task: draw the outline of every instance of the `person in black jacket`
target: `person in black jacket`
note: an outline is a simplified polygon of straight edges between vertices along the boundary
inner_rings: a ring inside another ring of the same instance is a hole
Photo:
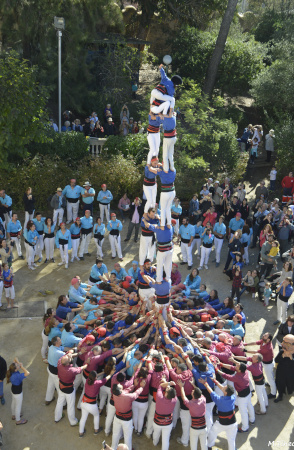
[[[131,237],[133,229],[135,228],[135,237],[134,241],[136,242],[138,241],[138,237],[140,226],[142,216],[144,211],[142,205],[141,198],[140,200],[137,196],[134,201],[130,207],[130,211],[129,215],[130,221],[128,228],[127,236],[125,240],[125,241],[129,241]]]
[[[294,335],[294,315],[289,315],[285,323],[281,323],[278,331],[277,338],[279,345],[281,345],[284,337],[285,336],[289,334],[290,334]]]
[[[35,199],[33,195],[32,194],[32,188],[30,187],[29,186],[23,196],[23,200],[25,208],[25,217],[24,230],[29,220],[33,220],[35,208]]]
[[[5,400],[3,390],[3,383],[6,376],[7,370],[7,364],[4,358],[0,356],[0,400],[2,405],[6,404],[5,403]]]

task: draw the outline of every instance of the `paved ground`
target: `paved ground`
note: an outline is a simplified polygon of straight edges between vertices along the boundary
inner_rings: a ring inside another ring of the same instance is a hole
[[[100,449],[105,433],[94,437],[92,421],[87,423],[87,436],[79,441],[77,428],[71,428],[66,418],[56,426],[54,422],[55,401],[49,406],[43,405],[47,380],[46,366],[42,361],[40,353],[42,324],[41,319],[33,316],[43,309],[43,300],[48,306],[55,306],[59,294],[66,293],[71,279],[77,273],[86,281],[91,266],[94,262],[94,248],[91,248],[92,256],[87,258],[82,262],[70,264],[68,270],[58,268],[57,264],[41,264],[34,272],[28,271],[23,261],[14,262],[17,299],[22,307],[18,314],[27,318],[2,318],[6,314],[1,312],[1,354],[10,363],[17,355],[32,374],[24,383],[24,393],[23,414],[29,421],[27,425],[17,427],[11,419],[10,409],[11,397],[9,387],[5,384],[6,406],[0,406],[0,418],[4,425],[4,449],[9,450],[67,448],[65,447],[77,448],[82,445]],[[294,398],[287,398],[282,403],[274,404],[271,400],[267,415],[257,417],[255,425],[250,427],[250,433],[237,436],[237,449],[267,449],[269,441],[294,441],[293,428],[294,412],[293,414]],[[248,320],[246,340],[258,339],[264,331],[276,332],[272,324],[275,318],[275,304],[271,304],[268,310],[258,301],[245,294],[242,298]],[[202,271],[201,276],[209,289],[217,287],[221,299],[230,292],[230,284],[222,273],[222,266],[217,269],[211,263],[208,271]],[[127,246],[123,245],[124,263],[128,269],[133,258],[139,255],[134,243],[130,241]],[[133,444],[136,450],[142,449],[144,445],[154,445],[144,437],[134,437]],[[180,436],[180,425],[172,434],[170,450],[178,450],[181,446],[176,443],[176,437]],[[37,295],[39,289],[55,290],[55,295],[48,296],[44,299]],[[227,449],[226,440],[221,437],[217,442],[217,448]],[[179,261],[179,247],[175,246],[174,261]],[[105,239],[105,254],[109,254],[109,243]],[[104,260],[110,269],[113,265],[109,257]],[[226,258],[226,246],[223,247],[222,260]],[[255,264],[256,256],[251,256],[252,268]],[[105,417],[102,413],[101,423],[103,426]],[[186,276],[188,270],[183,270],[181,275]],[[111,445],[111,439],[107,437],[106,442]],[[56,260],[59,261],[59,256],[56,250]],[[198,261],[194,256],[194,262],[196,266]],[[256,403],[256,395],[252,400]],[[240,421],[239,412],[236,417]],[[77,412],[78,419],[81,414]],[[211,258],[215,257],[213,252]]]

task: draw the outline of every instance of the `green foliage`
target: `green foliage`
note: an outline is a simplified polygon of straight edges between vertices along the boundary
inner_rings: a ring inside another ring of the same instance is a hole
[[[9,156],[11,161],[16,155],[24,156],[26,153],[26,145],[32,141],[39,142],[43,142],[45,138],[45,128],[44,123],[47,119],[45,108],[47,97],[47,91],[36,82],[36,68],[28,66],[27,61],[22,61],[15,52],[1,54],[0,59],[0,90],[1,94],[0,101],[0,164],[6,164]]]
[[[184,199],[191,199],[192,195],[196,192],[200,191],[204,181],[204,179],[210,176],[209,165],[202,157],[192,157],[184,151],[178,151],[177,144],[175,150],[176,166],[177,174],[175,183],[176,193],[179,198]]]
[[[147,155],[149,151],[149,146],[147,140],[147,134],[130,134],[124,137],[120,136],[112,136],[108,137],[106,146],[107,150],[106,151],[108,155],[115,155],[118,153],[120,153],[126,157],[129,155],[132,156],[137,164],[141,163],[143,159],[147,159]]]
[[[229,172],[233,171],[237,163],[239,155],[239,151],[236,139],[237,126],[229,119],[223,119],[221,113],[223,106],[223,101],[219,98],[215,99],[213,104],[210,103],[207,97],[203,95],[198,85],[191,81],[186,80],[185,85],[187,89],[183,91],[180,99],[177,103],[184,115],[184,123],[178,127],[179,145],[190,157],[197,158],[202,157],[207,164],[208,162],[212,173],[217,174],[223,171]]]
[[[83,133],[73,131],[69,132],[57,133],[50,129],[48,133],[48,137],[46,142],[40,144],[32,143],[28,148],[28,152],[33,156],[40,154],[40,155],[57,156],[63,160],[67,161],[71,164],[79,161],[89,154],[89,142]]]
[[[275,139],[275,149],[277,156],[277,164],[276,162],[278,173],[280,178],[283,178],[289,171],[293,167],[294,161],[293,145],[294,139],[294,121],[292,116],[286,116],[276,124]]]
[[[115,202],[126,192],[132,197],[142,193],[142,170],[137,167],[132,157],[126,157],[119,154],[112,157],[105,156],[93,159],[89,157],[83,159],[73,167],[70,167],[67,162],[56,156],[43,156],[37,155],[31,160],[25,161],[19,166],[7,171],[2,168],[0,170],[0,178],[2,184],[12,197],[14,202],[15,207],[23,207],[22,197],[28,186],[31,186],[37,201],[37,205],[38,209],[46,210],[48,207],[48,198],[55,193],[57,187],[63,187],[68,184],[69,179],[74,177],[81,186],[88,179],[98,192],[102,183],[106,183],[113,193]]]
[[[227,93],[242,93],[247,90],[251,81],[263,67],[263,59],[266,53],[266,46],[256,42],[253,37],[245,33],[236,35],[232,37],[228,37],[226,45],[219,68],[219,72],[216,87]],[[188,26],[183,26],[173,41],[173,66],[182,76],[191,78],[199,84],[203,83],[211,56],[214,49],[217,36],[211,32],[204,32]]]

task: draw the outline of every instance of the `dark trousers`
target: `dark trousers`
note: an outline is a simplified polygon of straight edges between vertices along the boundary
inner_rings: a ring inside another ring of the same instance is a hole
[[[95,202],[93,202],[89,204],[83,203],[82,202],[83,211],[83,215],[85,215],[85,211],[88,210],[92,213],[90,214],[93,215],[93,203]]]
[[[231,255],[229,250],[226,263],[224,269],[225,270],[227,271],[230,264],[232,260],[232,256]]]
[[[253,226],[253,232],[252,247],[256,247],[257,239],[260,233],[260,225],[256,223]]]
[[[273,264],[265,263],[261,266],[260,275],[260,277],[264,275],[264,273],[266,278],[270,275],[271,271],[273,268]]]
[[[275,186],[276,180],[270,180],[270,190],[273,191],[275,190]]]
[[[135,238],[133,239],[137,240],[138,238],[139,231],[140,227],[140,223],[136,224],[130,221],[128,228],[127,237],[125,238],[129,240],[132,234],[134,227],[135,229]]]
[[[239,302],[240,298],[240,287],[232,287],[232,292],[231,296],[234,300],[235,295],[237,298],[237,302]]]
[[[266,161],[269,162],[270,162],[272,154],[272,151],[268,151],[267,149],[267,157]]]
[[[280,249],[281,260],[283,261],[283,256],[282,258],[283,253],[287,252],[287,251],[289,244],[288,239],[279,239]]]

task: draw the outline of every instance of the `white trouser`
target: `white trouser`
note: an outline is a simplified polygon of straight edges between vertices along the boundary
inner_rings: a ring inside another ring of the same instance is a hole
[[[61,260],[63,263],[68,264],[68,244],[63,244],[65,245],[60,244],[59,247],[60,252]]]
[[[194,238],[191,245],[193,250],[195,243],[197,247],[197,249],[198,256],[200,256],[201,250],[201,238]]]
[[[208,435],[208,447],[210,447],[214,446],[217,437],[221,432],[225,432],[227,437],[228,443],[228,450],[233,450],[237,449],[235,443],[237,434],[238,426],[236,421],[234,424],[228,425],[221,425],[218,420],[213,424],[213,425]]]
[[[9,212],[4,213],[5,225],[7,229],[8,224],[11,220],[12,216],[12,211],[7,211]]]
[[[270,392],[272,395],[276,395],[277,390],[274,376],[274,362],[273,362],[269,364],[267,364],[263,363],[263,367],[264,373],[268,382],[270,386]]]
[[[121,434],[123,431],[124,439],[124,444],[126,444],[128,448],[128,449],[132,449],[132,437],[133,425],[133,421],[132,419],[128,421],[123,420],[119,419],[115,416],[113,423],[113,427],[112,444],[111,446],[113,450],[116,450],[120,440]]]
[[[173,108],[174,110],[175,102],[175,97],[164,94],[158,90],[157,89],[153,89],[151,93],[150,103],[151,107],[151,111],[155,114],[157,114],[162,111],[163,111],[163,115],[166,115],[169,107]],[[162,104],[158,106],[152,106],[152,104],[155,99],[168,103],[162,107]]]
[[[26,229],[27,224],[29,220],[33,220],[34,214],[34,210],[32,214],[29,214],[26,210],[25,212],[25,218],[24,227],[22,228]]]
[[[216,262],[219,263],[220,261],[220,256],[222,247],[224,240],[224,239],[215,238],[214,240],[215,250],[216,258]]]
[[[0,280],[0,306],[2,306],[2,299],[3,285],[4,285],[3,281]]]
[[[99,410],[102,411],[106,402],[107,406],[109,402],[111,397],[111,388],[104,385],[100,387],[99,396],[100,399],[99,404]]]
[[[72,259],[77,258],[78,253],[78,249],[80,242],[80,238],[76,238],[78,239],[73,239],[71,240],[72,244],[72,250],[71,257]]]
[[[94,238],[95,243],[97,250],[97,257],[99,258],[103,258],[103,252],[102,248],[104,241],[104,239],[103,239],[100,241],[96,238]],[[99,241],[100,242],[100,246],[99,243]]]
[[[54,209],[53,214],[53,223],[57,225],[59,225],[62,223],[63,219],[64,212],[64,208],[57,208],[59,209]],[[58,224],[57,223],[58,220]]]
[[[192,243],[189,247],[189,245],[190,244],[181,242],[181,250],[183,262],[187,263],[188,261],[188,266],[192,266],[193,262],[192,251]]]
[[[83,387],[82,392],[79,398],[77,406],[78,409],[81,409],[81,405],[83,397],[85,392],[85,387],[86,379],[83,375],[82,377],[82,383]]]
[[[82,382],[83,376],[82,372],[78,374],[77,374],[74,381],[74,387],[77,392],[78,387],[80,386]]]
[[[6,299],[11,299],[11,300],[15,299],[15,290],[13,285],[7,288],[4,288],[5,292]]]
[[[201,449],[202,450],[207,450],[207,437],[208,433],[207,428],[202,429],[198,430],[191,428],[190,429],[190,446],[191,450],[197,450],[198,446],[198,440],[199,438]]]
[[[161,210],[161,226],[170,225],[171,225],[171,209],[172,203],[175,197],[175,190],[168,192],[161,192],[160,198]]]
[[[191,420],[191,416],[189,410],[186,410],[180,409],[180,416],[182,427],[182,433],[181,440],[184,445],[188,445],[189,441],[190,434]]]
[[[75,425],[78,421],[76,417],[75,416],[75,396],[76,398],[75,388],[71,394],[67,394],[63,393],[59,388],[58,393],[58,398],[55,410],[55,421],[57,422],[62,419],[62,415],[63,407],[66,400],[67,406],[67,411],[68,419],[70,423],[70,425]]]
[[[105,214],[107,222],[109,222],[110,218],[110,212],[109,214],[110,208],[110,202],[109,204],[105,204],[99,203],[99,207],[100,213],[101,222],[103,222],[104,218],[104,214]]]
[[[47,366],[48,377],[47,388],[46,392],[45,401],[52,401],[54,396],[55,388],[58,394],[59,391],[59,382],[58,375],[52,374]]]
[[[163,270],[165,271],[167,280],[170,281],[171,277],[172,263],[173,249],[171,249],[171,250],[163,252],[157,251],[157,257],[156,255],[157,262],[156,282],[162,282],[163,278]]]
[[[156,240],[152,245],[152,240],[153,240],[152,236],[142,236],[141,234],[140,238],[139,257],[139,265],[143,265],[145,260],[146,259],[150,259],[151,263],[152,263],[154,259],[155,249],[155,244]]]
[[[133,418],[133,422],[135,431],[141,432],[143,428],[144,420],[148,407],[148,401],[146,402],[142,402],[134,401],[132,404]]]
[[[207,265],[208,264],[209,256],[211,252],[212,248],[207,248],[202,245],[201,250],[200,267],[204,266],[203,265],[203,264]]]
[[[155,207],[157,192],[157,184],[156,184],[152,186],[147,186],[143,185],[143,191],[145,194],[147,200],[144,208],[144,212],[147,213],[149,208],[152,207],[154,208]]]
[[[146,302],[147,309],[149,310],[152,308],[152,304],[151,299],[155,294],[155,290],[154,288],[144,289],[140,289],[139,287],[138,294],[139,292],[139,297],[145,302]]]
[[[161,312],[161,313],[163,317],[166,322],[168,321],[167,314],[167,308],[169,307],[170,303],[171,302],[164,304],[160,304],[155,301],[156,310],[160,312]]]
[[[44,240],[44,244],[45,248],[46,258],[47,260],[52,259],[53,259],[54,255],[54,247],[55,241],[54,237],[50,238],[45,238]]]
[[[78,217],[79,205],[79,199],[77,202],[73,203],[67,201],[67,221],[69,222],[73,221],[74,223],[77,217]]]
[[[92,237],[92,233],[88,233],[90,234],[81,234],[81,242],[79,250],[79,257],[84,257],[82,256],[86,253],[88,253],[88,248]]]
[[[176,136],[169,138],[163,138],[163,170],[167,172],[170,168],[170,170],[174,170],[174,147],[177,140]]]
[[[172,422],[170,425],[162,426],[157,425],[154,421],[153,426],[153,443],[155,447],[157,445],[159,441],[161,435],[162,441],[162,450],[169,450],[170,436],[172,429]]]
[[[25,257],[28,262],[29,253],[29,250],[28,249],[29,245],[25,242],[24,241],[25,251]]]
[[[43,235],[39,235],[36,245],[36,248],[35,253],[37,258],[42,258],[42,252],[44,248],[44,233]]]
[[[147,158],[147,164],[150,165],[151,163],[151,159],[154,155],[155,156],[157,157],[159,153],[160,143],[160,132],[156,133],[152,133],[148,132],[147,135],[147,139],[149,146],[149,152]]]
[[[238,403],[239,411],[241,415],[242,429],[244,431],[248,430],[249,426],[249,419],[251,423],[255,421],[255,412],[253,406],[251,402],[251,393],[244,397],[239,397],[238,395]]]
[[[213,424],[213,409],[215,405],[215,403],[213,402],[209,403],[206,403],[206,409],[205,416],[207,428],[207,429],[208,434]]]
[[[180,403],[178,397],[177,399],[177,403],[176,401],[175,407],[173,413],[173,428],[175,428],[177,424],[177,422],[180,416]]]
[[[107,415],[105,421],[105,433],[108,434],[110,433],[112,424],[114,419],[115,413],[116,412],[115,407],[111,404],[109,403],[107,407]]]
[[[21,243],[21,242],[20,238],[16,237],[11,237],[11,241],[14,241],[15,243],[16,248],[18,256],[22,256]]]
[[[47,337],[44,331],[46,331],[43,329],[41,333],[42,339],[42,343],[41,354],[42,358],[46,358],[46,356],[48,348],[48,335]]]
[[[11,406],[12,416],[15,416],[16,423],[17,422],[21,420],[21,411],[23,399],[23,392],[19,393],[21,394],[13,394],[12,392],[12,401]]]
[[[265,384],[259,385],[255,384],[255,389],[260,406],[260,411],[262,412],[266,412],[266,408],[268,405],[268,398],[265,387]]]
[[[244,248],[244,253],[243,258],[244,262],[248,264],[249,263],[249,259],[248,248],[249,248],[247,244],[247,247]]]
[[[30,267],[31,264],[32,266],[34,262],[35,252],[35,247],[34,247],[30,245],[27,246],[28,252],[27,262]]]
[[[119,234],[119,236],[109,234],[109,238],[111,249],[112,257],[115,257],[116,255],[117,254],[119,258],[122,258],[121,242],[121,238]]]
[[[81,435],[84,431],[86,422],[89,414],[92,414],[94,418],[94,430],[98,430],[99,428],[99,412],[98,408],[97,403],[93,404],[85,403],[87,402],[82,402],[81,405],[81,416],[79,424],[79,432]]]
[[[146,430],[146,434],[149,436],[151,436],[153,432],[154,418],[156,403],[152,400],[149,406],[149,408],[147,416]],[[150,396],[148,396],[152,398],[154,397]]]
[[[278,297],[277,302],[277,321],[278,319],[281,323],[285,323],[286,322],[287,314],[288,302],[281,301]]]

